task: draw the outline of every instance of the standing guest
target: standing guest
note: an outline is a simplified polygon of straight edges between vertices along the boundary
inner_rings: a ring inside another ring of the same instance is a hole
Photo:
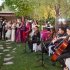
[[[11,41],[13,41],[14,43],[15,39],[15,32],[16,24],[15,19],[12,23],[11,30],[12,28],[11,33]]]
[[[34,21],[32,22],[31,20],[30,26],[31,24],[30,28],[31,27],[28,37],[28,46],[31,52],[33,52],[33,47],[32,38],[34,34],[35,30],[36,23]]]
[[[0,18],[0,39],[2,39],[2,28],[3,30],[2,24],[3,20],[2,22],[2,18]]]
[[[33,51],[37,52],[35,51],[39,50],[37,49],[40,44],[40,36],[39,27],[37,26],[35,26],[35,30],[34,34],[32,38],[33,46]]]
[[[44,26],[42,31],[41,32],[41,42],[42,42],[44,47],[42,47],[43,52],[47,52],[48,50],[48,46],[51,40],[51,33],[52,32],[48,31],[47,27]]]
[[[26,23],[26,28],[27,38],[32,28],[31,23],[32,25],[31,21],[28,21],[28,23]]]
[[[22,34],[22,39],[21,39],[24,44],[26,41],[27,36],[26,29],[27,31],[26,26],[27,22],[28,23],[26,19],[25,21],[21,28]]]
[[[16,42],[21,42],[21,30],[20,32],[21,26],[21,19],[17,19],[16,28]]]
[[[28,46],[31,52],[33,52],[33,48],[32,37],[32,30],[31,30],[28,37]]]
[[[31,22],[27,21],[25,21],[27,22],[23,24],[23,39],[22,37],[24,44],[26,42],[31,29]]]
[[[22,17],[21,29],[21,42],[24,42],[24,40],[23,37],[24,39],[23,32],[27,31],[26,30],[26,27],[24,17]]]
[[[21,27],[21,41],[24,42],[26,41],[25,36],[26,38],[26,27],[25,22]]]
[[[33,48],[32,39],[33,34],[32,31],[32,22],[31,19],[26,27],[27,29],[28,36],[27,41],[28,39],[28,46],[31,51],[32,52],[33,52]]]
[[[2,27],[3,25],[3,39],[5,40],[6,39],[5,36],[7,29],[6,31],[6,27],[5,27],[7,22],[5,21],[7,21],[6,18],[3,22]]]
[[[35,30],[35,26],[39,25],[38,24],[38,22],[37,24],[35,19],[32,23],[32,30],[31,34],[33,37]]]
[[[47,41],[51,34],[51,32],[46,29],[48,28],[44,27],[43,26],[43,30],[41,32],[41,38],[44,42]]]

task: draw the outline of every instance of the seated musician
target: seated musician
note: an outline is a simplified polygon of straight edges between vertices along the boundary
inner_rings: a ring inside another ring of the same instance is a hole
[[[57,48],[59,47],[57,46],[65,37],[66,39],[66,31],[63,27],[59,27],[57,35],[52,41],[53,45],[56,45],[51,48],[53,51],[54,52],[56,47]]]
[[[67,48],[64,50],[63,50],[62,54],[58,56],[57,61],[59,61],[61,64],[63,68],[63,70],[65,70],[66,67],[64,59],[69,58],[70,58],[70,28],[69,26],[66,30],[67,36],[65,37],[69,36],[68,40],[67,38],[68,43]]]

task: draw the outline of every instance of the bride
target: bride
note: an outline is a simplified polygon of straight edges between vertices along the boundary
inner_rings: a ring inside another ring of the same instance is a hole
[[[7,21],[9,22],[6,24],[7,31],[6,33],[6,37],[9,41],[11,37],[11,21]]]
[[[13,21],[11,27],[11,41],[15,41],[15,33],[16,23],[17,22]]]

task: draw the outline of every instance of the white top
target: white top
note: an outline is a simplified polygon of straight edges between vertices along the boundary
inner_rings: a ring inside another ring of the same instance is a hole
[[[15,23],[13,23],[11,27],[13,29],[15,29]]]

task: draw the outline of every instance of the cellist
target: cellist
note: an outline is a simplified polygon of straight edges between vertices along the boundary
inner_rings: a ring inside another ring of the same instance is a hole
[[[57,61],[59,61],[64,69],[66,67],[64,59],[69,58],[70,58],[70,37],[68,39],[68,45],[66,49],[64,51],[57,59]],[[70,27],[69,26],[66,30],[68,36],[70,36]]]
[[[57,46],[65,37],[66,39],[66,34],[67,36],[66,31],[63,27],[59,27],[58,30],[57,35],[56,35],[54,39],[53,37],[52,44],[54,45],[56,45],[51,48],[54,53],[55,51],[55,47],[57,50],[58,46]]]
[[[66,30],[67,35],[69,36],[68,40],[68,44],[66,49],[64,51],[57,59],[57,62],[58,60],[61,64],[63,69],[64,70],[66,67],[64,59],[69,58],[70,58],[70,28],[69,26]]]

